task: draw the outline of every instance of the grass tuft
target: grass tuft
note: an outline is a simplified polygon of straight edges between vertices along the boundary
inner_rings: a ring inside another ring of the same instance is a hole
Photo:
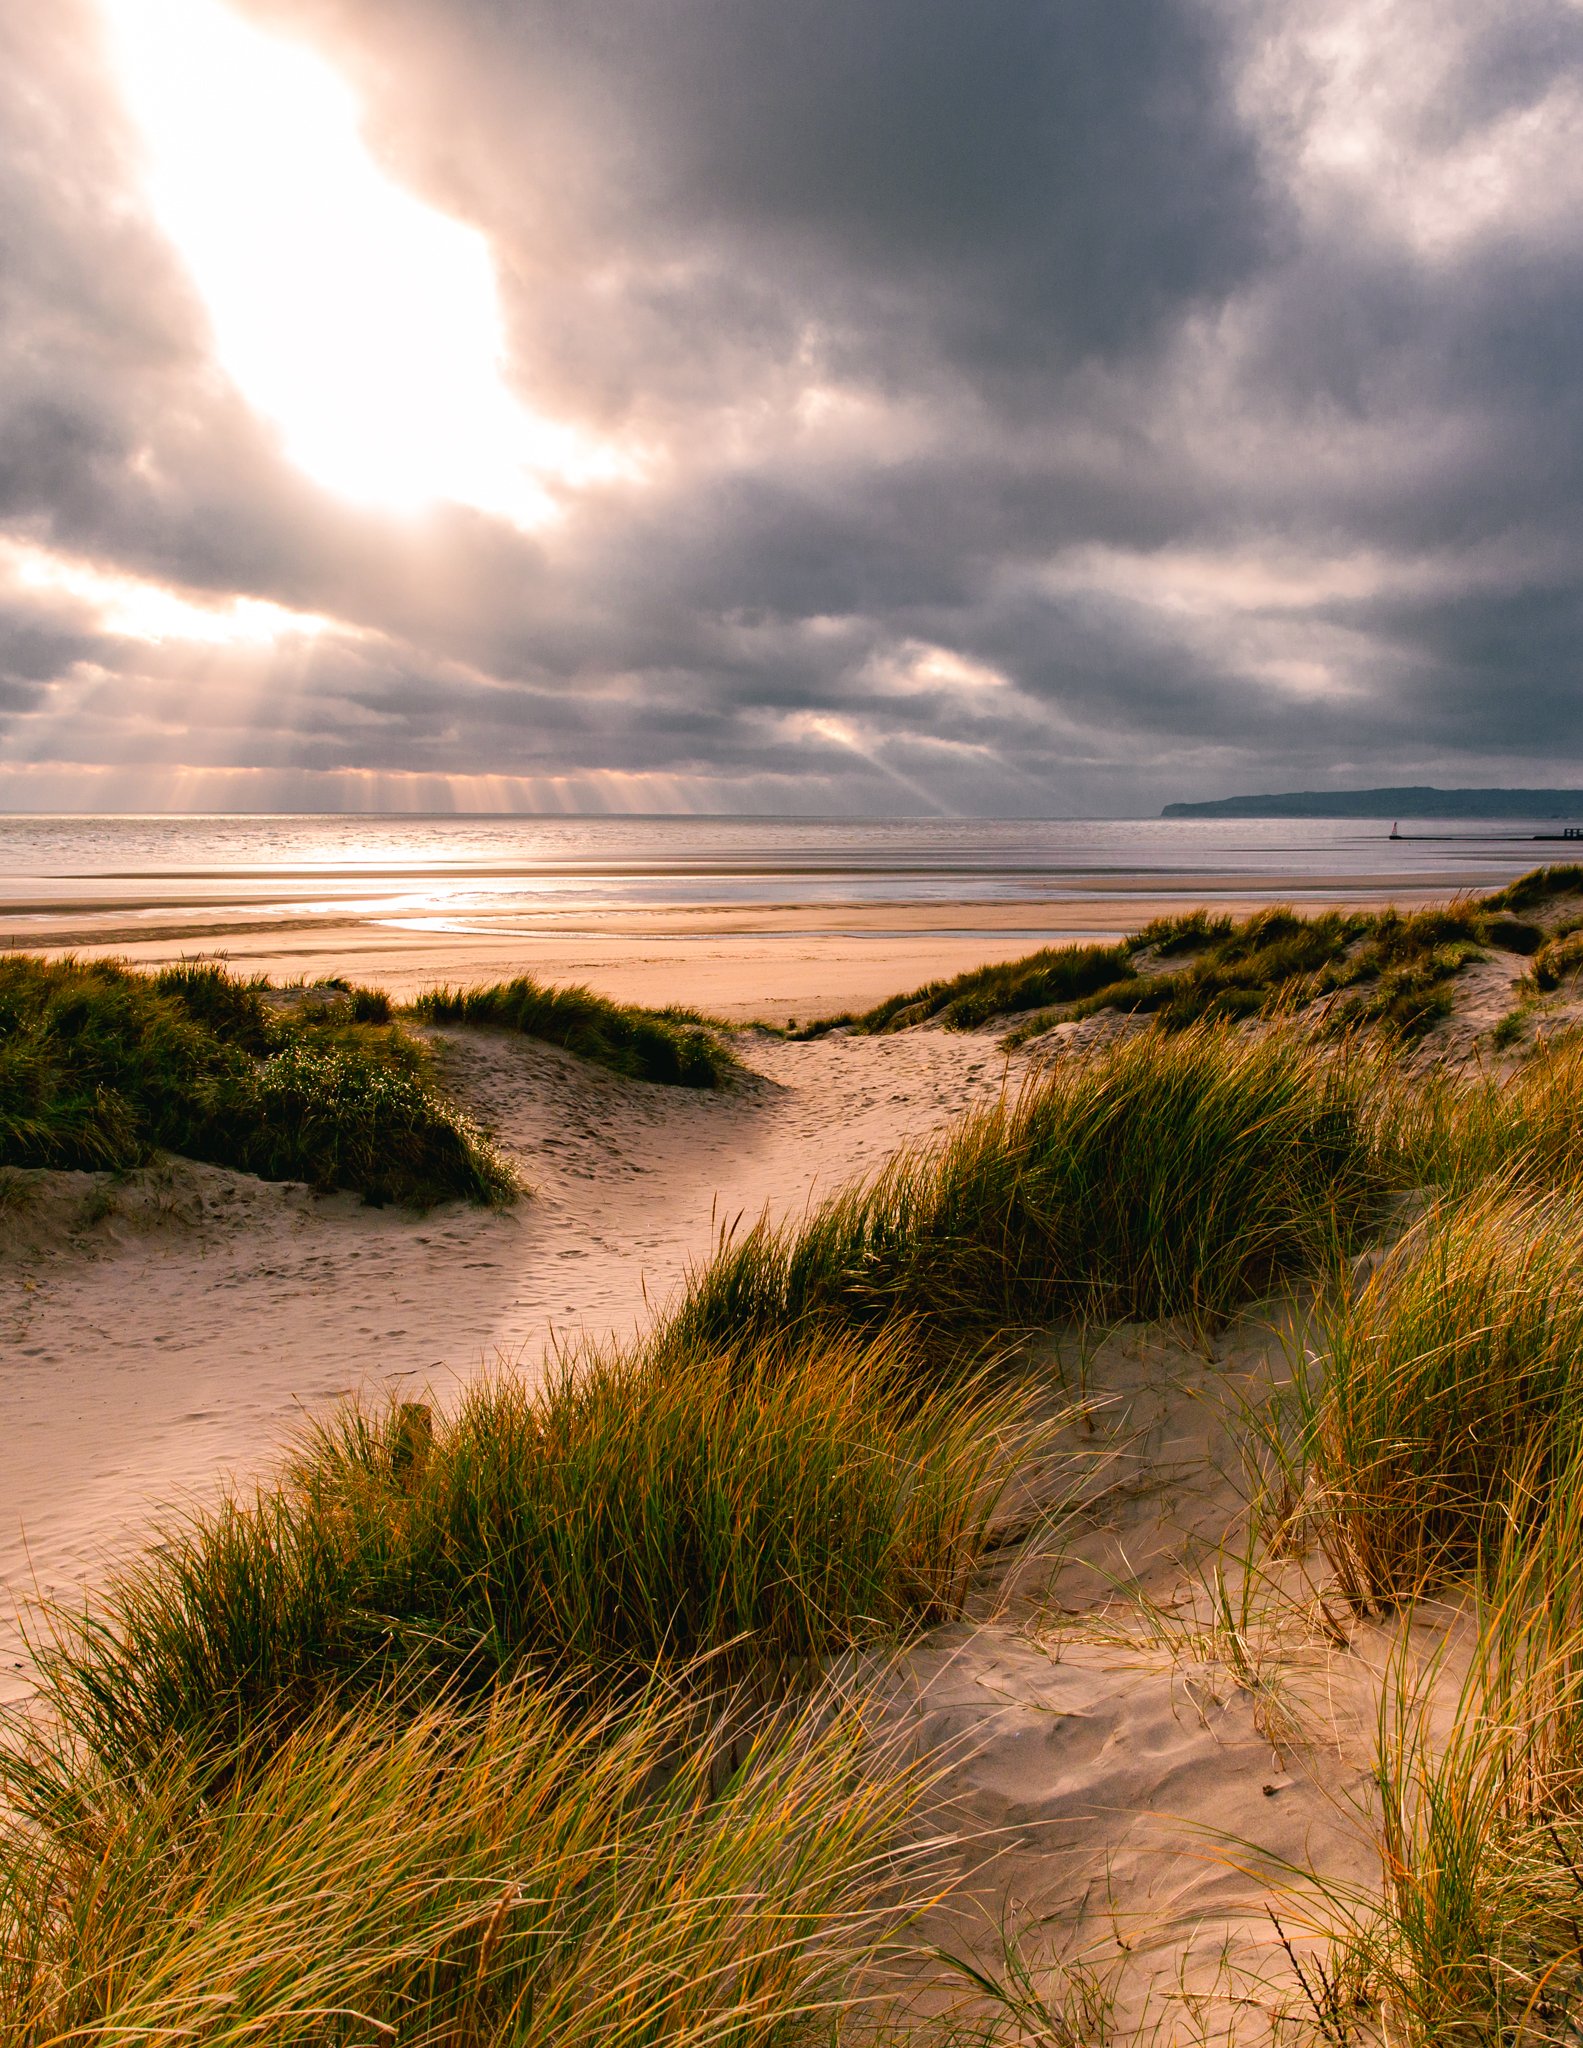
[[[1560,896],[1583,894],[1583,864],[1554,864],[1531,871],[1500,890],[1480,899],[1487,909],[1519,912],[1543,908]]]
[[[1583,1469],[1574,1457],[1554,1471],[1540,1510],[1492,1535],[1469,1612],[1469,1664],[1446,1727],[1435,1705],[1444,1680],[1444,1656],[1414,1669],[1406,1630],[1382,1695],[1376,1773],[1380,1802],[1381,1894],[1331,1897],[1340,1919],[1336,1978],[1355,1987],[1354,2007],[1371,2017],[1367,2037],[1431,2048],[1447,2043],[1558,2044],[1575,2041],[1583,2028],[1583,1806]]]
[[[1127,948],[1114,944],[1043,949],[1016,961],[984,967],[891,998],[853,1021],[862,1032],[885,1032],[934,1019],[953,1029],[971,1029],[997,1016],[1014,1015],[1074,1001],[1114,984],[1132,971]]]
[[[1560,951],[1561,937],[1522,911],[1543,910],[1564,894],[1583,893],[1583,867],[1541,869],[1496,893],[1407,914],[1396,911],[1302,914],[1288,906],[1271,906],[1241,920],[1203,910],[1155,920],[1121,944],[1046,948],[1017,960],[986,966],[890,998],[864,1013],[828,1018],[793,1035],[810,1038],[839,1025],[864,1033],[890,1031],[933,1020],[955,1029],[976,1028],[997,1018],[1022,1017],[1009,1042],[1021,1043],[1061,1021],[1112,1011],[1155,1016],[1171,1030],[1212,1019],[1265,1018],[1319,1004],[1334,1031],[1368,1024],[1404,1041],[1419,1038],[1451,1011],[1454,977],[1487,948],[1534,957],[1540,987],[1555,986],[1543,976],[1571,973],[1583,953]]]
[[[1544,993],[1553,992],[1583,968],[1583,927],[1568,927],[1558,932],[1535,951],[1530,971],[1535,990]]]
[[[803,1031],[805,1037],[841,1023],[861,1032],[890,1031],[933,1020],[955,1029],[972,1029],[999,1017],[1022,1017],[1008,1043],[1021,1044],[1058,1022],[1111,1011],[1154,1016],[1169,1030],[1211,1020],[1266,1018],[1319,1003],[1336,1032],[1369,1023],[1403,1039],[1416,1038],[1449,1012],[1454,976],[1487,945],[1537,947],[1544,933],[1511,917],[1489,918],[1471,901],[1437,911],[1302,915],[1286,906],[1273,906],[1240,921],[1202,911],[1156,921],[1122,944],[1049,948],[1015,961],[993,965],[889,999],[862,1015],[831,1019]]]
[[[367,1697],[397,1681],[423,1692],[491,1687],[528,1665],[584,1672],[587,1685],[629,1687],[656,1664],[712,1655],[721,1679],[796,1669],[855,1643],[945,1619],[959,1612],[1018,1430],[1019,1404],[983,1385],[920,1393],[912,1363],[895,1343],[807,1344],[798,1354],[666,1349],[577,1357],[537,1393],[511,1378],[473,1390],[454,1419],[414,1441],[404,1412],[345,1411],[311,1438],[286,1486],[192,1521],[114,1582],[93,1619],[62,1624],[43,1660],[53,1715],[111,1767],[141,1769],[175,1739],[194,1752],[268,1744],[327,1700]]]
[[[1212,913],[1203,907],[1189,913],[1157,918],[1141,929],[1132,940],[1132,949],[1147,949],[1158,960],[1206,951],[1230,939],[1235,929],[1234,921],[1229,915]]]
[[[25,954],[0,957],[0,1165],[124,1170],[145,1162],[156,1149],[271,1177],[420,1205],[460,1197],[489,1203],[507,1201],[516,1191],[515,1175],[471,1122],[441,1089],[424,1047],[392,1026],[357,1022],[359,999],[378,994],[351,990],[338,1015],[304,1022],[300,1012],[283,1009],[262,979],[243,980],[216,966],[187,965],[142,974],[112,962],[45,961]],[[378,1005],[360,1002],[364,1017],[373,1017]]]
[[[1570,1030],[1537,1038],[1529,1052],[1507,1073],[1466,1076],[1439,1074],[1426,1077],[1419,1086],[1417,1128],[1411,1145],[1420,1180],[1444,1189],[1469,1192],[1494,1177],[1509,1176],[1533,1188],[1583,1188],[1583,1122],[1577,1105],[1583,1100],[1583,1031]]]
[[[672,1342],[708,1347],[744,1335],[765,1343],[811,1328],[905,1326],[936,1352],[970,1349],[995,1333],[1060,1318],[1219,1317],[1284,1273],[1305,1268],[1361,1230],[1390,1181],[1391,1092],[1384,1068],[1355,1048],[1327,1051],[1289,1031],[1244,1038],[1205,1026],[1171,1036],[1152,1032],[1094,1056],[1058,1063],[1010,1099],[964,1118],[945,1142],[902,1155],[872,1183],[833,1197],[797,1226],[756,1225],[730,1241],[694,1279],[671,1325]]]
[[[1491,1044],[1496,1051],[1509,1052],[1521,1045],[1533,1020],[1534,1010],[1532,1003],[1520,1000],[1501,1015],[1490,1031]]]
[[[1274,1012],[1323,1002],[1329,1027],[1339,1031],[1370,1023],[1406,1039],[1419,1035],[1450,1009],[1450,980],[1477,952],[1483,935],[1476,913],[1461,905],[1402,917],[1396,913],[1304,916],[1283,907],[1268,909],[1223,931],[1185,967],[1171,974],[1142,977],[1129,987],[1091,999],[1078,1013],[1109,1007],[1157,1013],[1167,1028],[1181,1028],[1198,1020],[1270,1016]]]
[[[1583,1442],[1578,1361],[1583,1355],[1583,1209],[1573,1197],[1538,1194],[1500,1181],[1438,1205],[1405,1235],[1333,1317],[1323,1391],[1313,1419],[1313,1461],[1321,1491],[1323,1540],[1349,1596],[1359,1605],[1407,1597],[1446,1583],[1477,1566],[1492,1528],[1531,1524],[1536,1506]]]
[[[256,1774],[217,1786],[207,1760],[168,1749],[135,1778],[100,1770],[59,1744],[10,1761],[11,1814],[0,1814],[0,2034],[20,2048],[106,2048],[133,2040],[234,2048],[398,2040],[409,2048],[777,2048],[831,2025],[879,1943],[932,1888],[925,1859],[896,1840],[928,1780],[870,1738],[860,1711],[828,1697],[723,1741],[658,1685],[621,1710],[577,1711],[554,1688],[517,1684],[470,1712],[446,1704],[400,1719],[385,1709],[313,1716],[284,1739]]]
[[[510,982],[470,988],[441,987],[419,995],[411,1009],[427,1023],[466,1023],[502,1027],[553,1044],[629,1078],[699,1089],[719,1089],[740,1070],[740,1064],[716,1027],[698,1013],[675,1007],[659,1010],[620,1005],[582,986],[553,988],[524,976]]]

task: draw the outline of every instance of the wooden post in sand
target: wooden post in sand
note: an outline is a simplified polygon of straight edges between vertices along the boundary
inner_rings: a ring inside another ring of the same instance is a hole
[[[398,1483],[408,1486],[416,1484],[425,1470],[433,1440],[433,1418],[431,1408],[425,1403],[403,1402],[398,1405],[391,1459],[392,1474]]]

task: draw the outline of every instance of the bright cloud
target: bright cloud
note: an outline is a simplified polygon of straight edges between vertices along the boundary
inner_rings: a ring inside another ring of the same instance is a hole
[[[1138,810],[1178,797],[1345,780],[1541,783],[1583,774],[1583,150],[1583,0],[1114,0],[1082,9],[1036,0],[666,0],[42,0],[0,11],[0,784],[122,801],[517,802],[838,812]]]
[[[333,622],[321,616],[291,610],[268,601],[239,596],[201,601],[146,579],[65,556],[33,543],[0,535],[0,597],[68,601],[79,625],[109,636],[156,645],[171,643],[237,649],[273,647],[286,640],[314,639],[333,628]]]
[[[110,25],[116,73],[146,142],[148,187],[157,216],[190,270],[213,325],[218,358],[247,399],[279,429],[288,458],[328,489],[381,508],[411,513],[441,499],[464,503],[532,528],[554,515],[555,489],[629,467],[611,448],[523,407],[505,383],[506,346],[493,260],[483,235],[406,192],[379,168],[361,136],[356,96],[320,56],[257,30],[217,0],[99,0]]]

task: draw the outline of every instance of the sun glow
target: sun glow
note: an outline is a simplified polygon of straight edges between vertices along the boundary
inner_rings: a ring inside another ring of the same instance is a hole
[[[249,404],[278,428],[287,458],[324,487],[358,501],[408,513],[438,501],[461,502],[531,527],[555,514],[555,489],[627,470],[618,452],[522,406],[503,383],[504,328],[492,259],[484,235],[399,188],[377,165],[360,136],[358,102],[346,82],[312,51],[261,32],[215,0],[102,0],[118,80],[146,144],[148,192],[156,217],[185,262],[210,316],[218,359]]]
[[[18,539],[0,536],[0,589],[23,597],[64,598],[86,610],[98,632],[150,644],[178,643],[231,648],[270,647],[288,639],[313,639],[333,629],[333,622],[317,614],[298,612],[258,598],[236,597],[200,601],[135,576],[103,568]]]

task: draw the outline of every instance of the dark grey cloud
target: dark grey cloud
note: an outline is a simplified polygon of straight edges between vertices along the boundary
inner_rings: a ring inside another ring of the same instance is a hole
[[[1543,780],[1583,765],[1583,390],[1575,343],[1583,317],[1583,17],[1563,0],[1270,4],[1253,0],[669,0],[246,0],[253,18],[311,37],[358,86],[382,163],[490,236],[509,314],[512,380],[529,403],[643,449],[641,474],[569,492],[563,519],[533,535],[461,506],[406,524],[340,504],[296,472],[216,367],[203,306],[139,199],[135,138],[119,110],[88,0],[63,0],[0,25],[0,759],[69,796],[73,765],[130,764],[156,802],[166,770],[249,771],[284,801],[363,776],[497,776],[591,792],[650,776],[717,807],[1013,809],[1125,807],[1232,786],[1349,779]],[[200,605],[254,598],[330,622],[268,646],[130,628],[100,586],[120,574],[168,586]],[[58,585],[6,562],[8,543],[77,565]]]
[[[897,325],[920,321],[933,344],[971,369],[1004,365],[1046,372],[1074,356],[1139,345],[1194,296],[1220,293],[1246,273],[1262,249],[1266,204],[1254,146],[1228,111],[1215,42],[1202,15],[1151,0],[993,0],[967,11],[951,0],[815,0],[795,9],[712,0],[618,8],[622,111],[653,174],[639,226],[730,237],[735,262],[771,275],[785,263],[814,306],[882,323],[850,343],[863,356],[895,347]]]
[[[889,0],[799,0],[615,0],[599,9],[434,0],[274,0],[272,17],[332,29],[344,58],[368,83],[392,154],[493,229],[517,274],[525,358],[608,402],[644,408],[658,389],[697,398],[696,366],[759,367],[808,349],[836,375],[861,374],[887,386],[953,370],[979,389],[1039,404],[1041,382],[1074,360],[1158,342],[1185,305],[1214,300],[1251,274],[1284,231],[1285,209],[1262,173],[1259,145],[1231,105],[1226,32],[1195,0]],[[611,264],[629,273],[619,321],[608,318]],[[536,298],[550,265],[557,303],[548,316]]]

